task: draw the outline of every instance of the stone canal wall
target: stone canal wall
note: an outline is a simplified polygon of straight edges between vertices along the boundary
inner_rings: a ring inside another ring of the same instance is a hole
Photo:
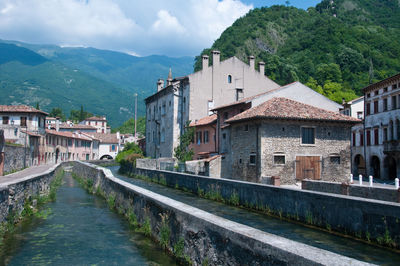
[[[374,241],[382,245],[400,248],[400,204],[396,203],[318,192],[284,188],[269,185],[226,179],[213,178],[174,172],[136,168],[135,174],[146,176],[160,183],[164,183],[168,186],[181,188],[203,196],[259,210],[269,214],[273,214],[277,216],[323,228],[329,231],[334,231],[350,235],[370,241]]]
[[[93,185],[93,191],[101,190],[108,202],[112,202],[120,213],[134,213],[139,223],[144,227],[147,222],[153,237],[166,245],[171,252],[178,250],[179,242],[183,241],[185,257],[195,265],[200,265],[204,264],[213,265],[285,265],[289,264],[294,265],[350,265],[361,265],[365,263],[336,254],[277,236],[263,232],[253,228],[224,219],[201,210],[160,195],[126,182],[114,177],[110,170],[84,162],[73,162],[73,173],[86,180],[86,183]]]
[[[24,204],[27,199],[31,199],[36,196],[40,196],[47,195],[50,190],[50,184],[57,172],[61,170],[61,165],[57,164],[43,173],[35,175],[28,176],[14,180],[7,181],[1,183],[0,188],[0,223],[6,222],[9,215],[17,216],[21,213],[24,208]],[[4,180],[8,177],[3,177],[2,180]]]
[[[352,184],[344,184],[333,182],[318,181],[308,180],[302,180],[302,189],[306,190],[330,193],[337,194],[373,199],[398,203],[400,203],[400,189],[395,189],[395,186],[387,187],[381,187],[377,186],[373,187],[370,187],[366,185]]]

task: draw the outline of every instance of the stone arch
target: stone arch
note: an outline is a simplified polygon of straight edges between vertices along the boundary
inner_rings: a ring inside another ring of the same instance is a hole
[[[101,160],[108,160],[106,159],[111,160],[114,158],[110,155],[106,154],[107,155],[103,155],[100,159]]]
[[[380,171],[380,161],[379,157],[375,156],[371,156],[370,163],[371,172],[370,174],[375,178],[381,178]]]
[[[58,163],[58,161],[60,154],[60,149],[58,148],[56,148],[55,157],[55,163]]]
[[[364,157],[360,154],[357,154],[354,158],[354,175],[357,176],[361,174],[361,175],[365,176],[366,174],[366,166]]]

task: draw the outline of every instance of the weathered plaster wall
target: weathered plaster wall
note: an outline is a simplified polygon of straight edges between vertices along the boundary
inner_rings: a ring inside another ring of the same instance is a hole
[[[162,217],[167,217],[164,224],[168,227],[170,234],[168,241],[169,250],[182,238],[184,242],[184,253],[189,256],[194,265],[202,265],[206,260],[209,265],[308,265],[319,265],[323,264],[338,265],[348,264],[357,265],[362,265],[363,263],[349,258],[270,234],[262,232],[256,229],[227,220],[136,186],[114,177],[109,170],[82,162],[73,162],[73,172],[83,178],[92,180],[95,191],[99,187],[109,197],[114,196],[116,208],[123,213],[133,211],[137,216],[139,223],[144,223],[146,219],[150,220],[151,233],[156,239],[160,239],[160,228],[162,228]]]
[[[317,192],[283,188],[274,186],[233,180],[212,178],[172,172],[143,169],[136,168],[136,174],[144,175],[154,179],[165,179],[166,184],[171,187],[184,188],[194,193],[198,193],[200,189],[204,193],[218,194],[229,203],[233,195],[237,195],[240,205],[260,210],[305,223],[335,231],[365,238],[376,240],[388,233],[391,241],[400,247],[400,222],[400,205],[395,203]]]

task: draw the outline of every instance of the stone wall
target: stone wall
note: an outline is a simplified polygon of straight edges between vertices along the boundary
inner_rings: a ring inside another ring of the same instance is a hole
[[[7,145],[6,143],[5,147],[4,160],[4,173],[10,172],[22,169],[23,169],[25,165],[27,167],[31,166],[31,162],[32,162],[30,154],[29,148],[26,149],[23,147]],[[26,163],[24,166],[24,159],[25,157],[26,158]],[[25,152],[26,153],[26,157],[25,156]]]
[[[160,239],[161,228],[169,232],[167,241],[168,249],[172,251],[177,242],[182,239],[184,243],[184,253],[194,265],[201,265],[205,263],[209,265],[298,265],[322,265],[326,264],[335,265],[351,264],[356,265],[363,265],[363,263],[343,256],[260,231],[256,229],[227,220],[136,186],[114,177],[110,170],[82,162],[73,162],[73,172],[83,178],[91,180],[94,185],[93,190],[101,189],[109,197],[115,197],[115,206],[121,213],[134,212],[140,224],[144,224],[146,220],[150,222],[151,234],[156,239]]]
[[[26,199],[30,199],[35,196],[48,194],[50,190],[50,184],[57,172],[61,170],[61,165],[57,164],[43,173],[36,175],[28,176],[24,178],[16,180],[11,180],[8,182],[1,184],[0,189],[0,223],[6,221],[9,214],[19,214],[22,212]]]
[[[386,240],[390,242],[385,244],[400,246],[400,222],[400,204],[331,194],[311,191],[298,190],[248,182],[206,177],[172,172],[143,169],[136,169],[135,173],[147,176],[156,180],[165,179],[166,184],[171,187],[178,187],[194,193],[199,193],[217,195],[229,202],[233,197],[237,197],[240,205],[259,210],[272,214],[315,226],[355,236],[361,238],[377,241],[386,235]]]
[[[347,125],[342,125],[331,123],[302,122],[286,121],[263,121],[257,122],[239,123],[231,126],[231,137],[232,149],[230,163],[232,166],[232,176],[228,178],[261,183],[261,176],[280,176],[282,184],[292,184],[296,182],[297,157],[312,156],[319,157],[320,179],[328,181],[344,181],[346,177],[350,174],[350,134],[351,128]],[[301,144],[301,128],[303,126],[315,128],[315,144]],[[285,160],[284,164],[277,164],[274,160],[274,156],[284,156]],[[339,157],[339,163],[333,163],[330,157]],[[253,155],[256,156],[255,163],[251,163],[249,158]]]
[[[321,181],[303,180],[302,183],[302,189],[306,190],[330,193],[346,195],[350,196],[359,197],[391,202],[400,203],[400,189],[396,189],[393,187],[376,187],[362,186],[355,184],[349,185],[345,183],[325,182]]]

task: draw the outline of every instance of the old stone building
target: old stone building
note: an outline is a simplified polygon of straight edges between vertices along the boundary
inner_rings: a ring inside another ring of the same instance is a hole
[[[228,119],[230,134],[230,153],[225,155],[222,159],[222,165],[223,177],[238,179],[254,182],[266,182],[270,176],[279,176],[283,184],[289,184],[306,178],[319,180],[342,181],[350,175],[350,144],[351,126],[360,121],[355,118],[345,116],[337,112],[332,112],[285,98],[274,98]]]
[[[213,51],[213,63],[210,67],[208,56],[204,55],[202,58],[202,70],[183,77],[173,79],[170,71],[167,81],[166,86],[164,86],[164,80],[159,80],[157,84],[157,92],[146,99],[146,155],[157,158],[160,157],[173,157],[173,150],[179,143],[179,137],[184,131],[188,121],[194,121],[212,114],[211,109],[218,106],[240,100],[244,98],[271,90],[280,86],[268,78],[264,75],[264,62],[259,62],[259,72],[255,68],[255,61],[254,57],[249,57],[249,64],[244,63],[235,57],[220,61],[220,51]]]

